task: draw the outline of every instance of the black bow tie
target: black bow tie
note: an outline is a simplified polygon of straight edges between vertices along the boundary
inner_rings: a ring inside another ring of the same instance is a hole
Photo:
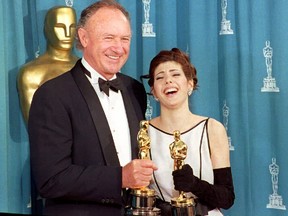
[[[119,79],[117,79],[117,78],[110,81],[108,80],[109,81],[104,80],[101,78],[99,78],[98,81],[100,90],[104,92],[108,97],[109,95],[109,88],[114,91],[117,92],[119,91],[117,90],[121,90],[120,83],[119,84]]]

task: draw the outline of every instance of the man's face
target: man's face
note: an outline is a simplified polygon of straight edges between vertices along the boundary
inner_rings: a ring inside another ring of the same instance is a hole
[[[76,16],[74,11],[70,8],[60,8],[58,9],[57,9],[49,16],[47,24],[49,26],[45,26],[46,30],[46,36],[48,41],[50,45],[56,49],[64,50],[68,50],[72,49],[75,35],[76,25]]]
[[[84,28],[80,28],[78,33],[80,41],[83,46],[83,56],[92,67],[99,73],[107,79],[110,79],[115,73],[119,72],[122,67],[126,62],[128,58],[130,50],[131,34],[130,22],[120,10],[108,8],[100,8],[94,15],[90,17],[86,24]]]

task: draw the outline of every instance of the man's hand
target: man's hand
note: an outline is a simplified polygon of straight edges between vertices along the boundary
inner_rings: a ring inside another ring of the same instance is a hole
[[[158,169],[154,163],[149,159],[135,159],[130,162],[122,168],[122,188],[139,188],[148,186],[151,180],[153,172],[154,171]]]

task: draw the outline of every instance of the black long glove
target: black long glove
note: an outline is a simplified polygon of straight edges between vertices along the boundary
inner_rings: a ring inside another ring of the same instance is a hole
[[[172,175],[174,180],[175,190],[187,192],[191,192],[198,197],[199,201],[203,204],[205,204],[212,208],[220,208],[227,209],[231,207],[234,203],[235,196],[234,191],[233,182],[232,178],[231,167],[222,168],[213,170],[214,174],[214,185],[211,184],[194,176],[192,168],[186,163],[181,169],[173,171]]]

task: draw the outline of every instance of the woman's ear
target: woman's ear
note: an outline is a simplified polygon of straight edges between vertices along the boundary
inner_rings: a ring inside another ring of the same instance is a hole
[[[156,101],[160,101],[159,100],[155,94],[154,89],[152,86],[150,92],[151,93]]]
[[[194,88],[194,84],[193,80],[189,80],[188,83],[188,89],[189,89],[193,90]]]
[[[153,96],[154,98],[155,96],[154,88],[152,86],[150,89],[150,92]]]

